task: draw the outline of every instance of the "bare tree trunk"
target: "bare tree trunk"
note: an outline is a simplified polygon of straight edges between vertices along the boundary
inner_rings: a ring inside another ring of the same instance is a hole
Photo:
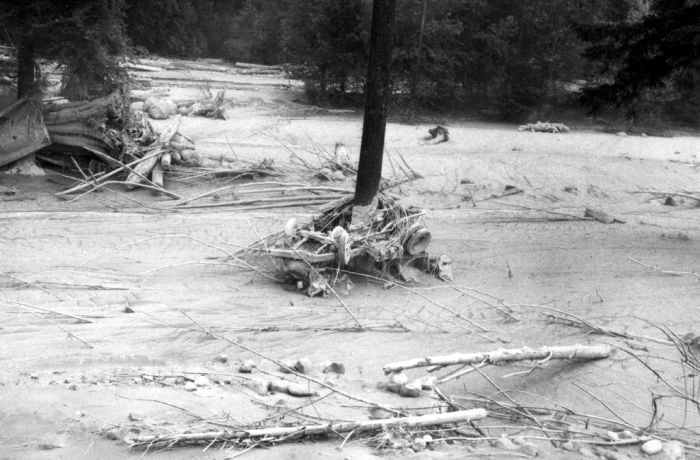
[[[354,202],[354,207],[366,207],[372,203],[378,191],[381,177],[386,121],[387,106],[391,89],[390,78],[391,56],[393,44],[392,33],[395,15],[396,0],[374,0],[373,5],[369,62],[367,79],[365,111],[360,156]]]
[[[23,97],[32,93],[36,86],[35,75],[36,77],[35,64],[35,56],[33,44],[29,43],[29,39],[25,39],[22,43],[20,43],[17,50],[18,56],[17,62],[18,76],[18,86],[17,93],[18,99]]]

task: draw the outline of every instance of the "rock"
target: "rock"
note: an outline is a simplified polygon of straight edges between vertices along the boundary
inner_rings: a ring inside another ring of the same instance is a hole
[[[535,457],[538,455],[539,451],[538,447],[533,443],[529,442],[525,442],[527,443],[523,443],[520,447],[520,451],[526,454],[527,455]]]
[[[55,444],[48,442],[42,442],[37,445],[37,446],[39,450],[51,450],[59,448],[62,448],[63,446]]]
[[[616,135],[622,137],[626,137],[627,135],[627,133],[623,131],[619,132],[617,132]]]
[[[68,389],[72,391],[77,391],[78,389],[78,385],[74,383],[68,386]]]
[[[400,385],[404,385],[408,383],[408,377],[405,373],[401,372],[396,372],[391,374],[389,381],[390,384]]]
[[[584,447],[582,449],[581,447],[578,451],[582,456],[587,457],[596,457],[596,455],[590,448]]]
[[[646,455],[654,455],[662,451],[664,446],[662,442],[656,439],[652,439],[642,444],[641,449]]]
[[[192,106],[182,105],[177,107],[177,113],[184,116],[188,116],[192,111]]]
[[[410,397],[415,398],[420,396],[422,389],[421,385],[420,380],[415,380],[403,386],[399,389],[399,394],[403,397]]]
[[[251,389],[261,396],[267,396],[269,391],[269,382],[265,380],[259,379],[253,379],[245,381],[243,385]]]
[[[240,366],[238,370],[241,373],[252,373],[252,369],[256,367],[255,363],[251,360],[245,360]]]
[[[414,452],[421,452],[426,449],[427,445],[423,438],[418,438],[412,441],[411,448]]]
[[[227,363],[228,361],[228,355],[224,354],[220,354],[213,360],[216,362],[223,363]]]
[[[280,372],[288,374],[292,372],[290,371],[295,369],[296,364],[293,360],[285,359],[279,361],[283,365],[278,368]]]
[[[304,358],[297,360],[293,368],[298,372],[303,374],[307,374],[311,372],[312,368],[312,362],[307,358]]]
[[[665,443],[663,449],[661,453],[656,459],[665,460],[685,460],[686,457],[684,449],[681,443],[677,441],[670,441]]]
[[[620,437],[618,433],[616,432],[608,431],[606,434],[606,435],[610,441],[616,442],[620,440]]]
[[[671,196],[667,196],[665,199],[663,204],[666,206],[677,206],[678,204],[676,200]]]
[[[436,383],[437,379],[437,377],[428,375],[423,377],[420,380],[422,389],[425,390],[432,390],[434,387]]]
[[[189,381],[185,383],[184,388],[187,391],[196,391],[197,389],[197,385],[193,382]]]
[[[345,176],[343,172],[339,170],[335,170],[337,171],[333,171],[332,176],[332,180],[337,181],[344,181],[346,177]]]
[[[210,381],[207,377],[202,375],[203,376],[199,376],[194,380],[194,384],[198,387],[203,387],[208,386],[210,385]]]
[[[607,460],[626,460],[627,456],[615,451],[606,449],[599,448],[595,450],[599,456]]]
[[[333,373],[341,375],[345,375],[345,368],[344,364],[337,362],[326,362],[323,366],[323,373]]]
[[[628,430],[625,430],[619,433],[620,440],[621,439],[625,439],[629,440],[630,439],[635,439],[636,437],[633,433]]]
[[[565,450],[570,451],[572,452],[576,450],[576,447],[574,443],[570,441],[567,441],[561,445],[561,448]]]
[[[143,110],[148,114],[150,118],[160,120],[168,119],[171,116],[177,113],[177,106],[171,99],[162,99],[148,98],[144,103]]]
[[[133,102],[130,106],[130,111],[133,115],[134,112],[143,111],[144,102],[138,101],[137,102]]]
[[[492,446],[499,449],[508,450],[517,450],[518,446],[511,441],[506,435],[502,435],[499,439],[492,441]]]

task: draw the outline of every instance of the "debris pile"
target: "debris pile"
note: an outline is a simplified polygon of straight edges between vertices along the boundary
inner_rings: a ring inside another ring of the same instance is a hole
[[[426,251],[432,239],[431,233],[423,223],[424,211],[414,207],[404,207],[392,196],[383,193],[378,196],[378,205],[372,216],[370,225],[351,225],[353,196],[343,197],[320,208],[321,214],[306,226],[299,226],[295,218],[289,220],[284,231],[270,236],[247,249],[249,256],[269,256],[277,261],[277,269],[287,281],[291,282],[310,296],[330,294],[339,284],[349,290],[352,284],[347,276],[338,276],[337,269],[347,268],[350,273],[367,273],[377,278],[402,282],[410,281],[404,271],[411,266],[435,275],[444,280],[452,280],[451,261],[447,256],[431,257]]]
[[[532,123],[519,126],[518,131],[540,132],[549,133],[566,133],[570,131],[570,130],[565,124],[561,123],[542,122],[538,121],[537,123]]]

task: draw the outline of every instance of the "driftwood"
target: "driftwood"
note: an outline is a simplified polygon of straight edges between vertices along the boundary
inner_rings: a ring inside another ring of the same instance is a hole
[[[507,362],[531,360],[575,359],[582,360],[591,360],[607,358],[611,352],[610,347],[601,345],[597,346],[573,345],[571,346],[546,346],[535,349],[527,347],[516,349],[501,349],[489,352],[454,354],[450,355],[419,358],[385,365],[383,369],[386,374],[412,368],[434,366],[445,366],[461,364],[477,364],[484,363],[493,364],[501,362]]]
[[[149,158],[135,166],[133,171],[128,175],[126,181],[128,190],[132,189],[138,185],[143,180],[143,176],[148,176],[154,168],[156,164],[160,162],[163,154],[167,153],[169,147],[168,145],[177,132],[181,122],[181,118],[179,115],[172,124],[167,126],[159,136],[155,144],[154,143],[156,155],[149,155]]]
[[[150,447],[155,445],[164,444],[171,446],[177,444],[194,444],[220,442],[235,442],[247,439],[278,440],[307,436],[324,435],[340,433],[376,431],[393,427],[416,428],[457,423],[466,423],[487,417],[488,413],[484,408],[473,409],[437,414],[361,421],[282,427],[275,427],[237,431],[231,430],[212,431],[199,433],[182,433],[166,435],[140,435],[126,438],[125,441],[133,447]]]

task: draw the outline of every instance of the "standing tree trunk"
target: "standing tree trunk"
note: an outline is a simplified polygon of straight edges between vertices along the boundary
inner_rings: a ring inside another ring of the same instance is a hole
[[[385,133],[387,106],[391,90],[390,74],[392,47],[392,32],[395,15],[396,0],[374,0],[373,5],[369,61],[365,97],[365,106],[363,131],[354,201],[354,208],[371,206],[378,191],[381,178]],[[353,215],[361,217],[362,213],[353,211]]]
[[[34,46],[27,37],[18,45],[17,54],[17,60],[18,80],[17,95],[18,99],[32,93],[36,85],[35,77],[36,75]]]

